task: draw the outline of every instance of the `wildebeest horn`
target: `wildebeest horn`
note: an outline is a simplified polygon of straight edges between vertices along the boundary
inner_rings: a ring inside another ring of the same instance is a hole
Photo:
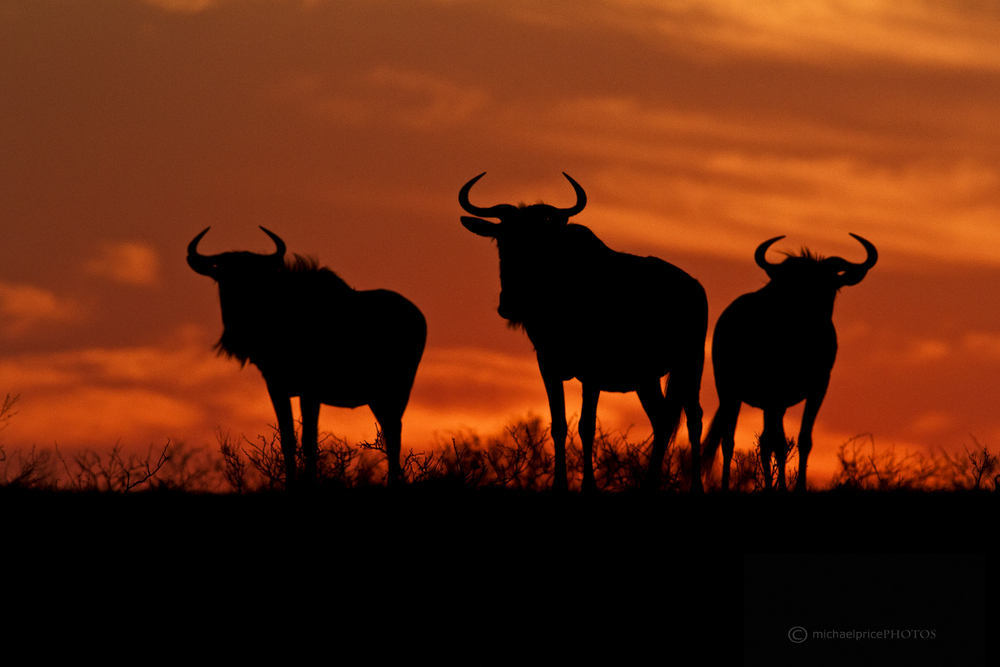
[[[461,189],[459,195],[459,202],[463,209],[467,212],[477,216],[491,218],[500,218],[502,213],[516,208],[508,204],[501,204],[485,208],[474,206],[469,200],[469,193],[473,185],[484,176],[486,172],[484,172],[467,182]]]
[[[210,227],[206,227],[203,231],[196,236],[189,244],[188,249],[188,255],[191,256],[201,257],[197,250],[197,246],[201,240],[210,229]]]
[[[567,174],[564,171],[563,174],[573,187],[577,196],[577,203],[572,207],[565,209],[558,209],[567,215],[568,218],[579,213],[583,210],[587,202],[586,194],[582,187],[572,178]]]
[[[198,252],[197,247],[200,241],[211,228],[207,226],[203,231],[196,236],[189,244],[187,261],[194,271],[203,275],[210,275],[212,263],[212,257],[203,255]]]
[[[850,286],[859,283],[866,275],[868,271],[876,264],[878,257],[878,253],[875,247],[871,242],[856,234],[850,233],[850,235],[861,243],[865,248],[867,252],[867,256],[865,261],[860,263],[853,263],[846,260],[843,260],[845,266],[842,281],[845,286]]]
[[[283,258],[286,251],[286,246],[282,239],[272,232],[262,226],[259,227],[276,243],[276,252],[271,255],[279,259]]]
[[[477,216],[491,218],[501,218],[503,213],[517,210],[514,206],[507,204],[501,204],[486,208],[474,206],[469,200],[469,193],[473,185],[486,174],[484,172],[472,179],[461,188],[459,195],[459,202],[464,210]],[[577,201],[574,206],[564,209],[557,209],[568,217],[575,215],[582,211],[586,204],[586,193],[577,182],[564,172],[563,174],[572,185],[577,195]]]
[[[760,244],[756,250],[755,255],[755,260],[758,266],[767,272],[769,276],[772,269],[779,265],[768,262],[766,258],[766,253],[770,246],[786,237],[782,235],[770,239]]]

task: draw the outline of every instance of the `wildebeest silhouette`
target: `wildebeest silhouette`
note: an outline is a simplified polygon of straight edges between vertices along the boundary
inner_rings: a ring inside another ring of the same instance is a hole
[[[766,258],[767,249],[785,236],[775,237],[760,244],[755,253],[755,261],[771,279],[761,290],[738,297],[720,316],[713,334],[712,354],[719,405],[704,442],[703,462],[710,465],[721,442],[723,453],[722,490],[728,490],[730,466],[735,444],[734,435],[742,402],[764,411],[764,428],[760,438],[760,457],[766,488],[771,489],[771,456],[773,452],[778,471],[778,488],[786,489],[784,466],[788,448],[782,421],[787,408],[806,400],[798,440],[799,462],[796,492],[806,490],[807,459],[812,446],[812,429],[829,384],[838,346],[832,315],[835,298],[840,288],[858,284],[876,263],[878,255],[874,245],[858,235],[850,234],[865,247],[868,256],[864,262],[852,263],[840,257],[822,258],[804,249],[799,256],[788,255],[781,263],[770,263]]]
[[[314,483],[317,472],[317,430],[321,404],[351,408],[368,404],[382,429],[389,464],[388,485],[400,479],[401,422],[426,341],[426,322],[420,310],[403,296],[387,290],[355,291],[332,271],[297,255],[293,261],[285,262],[286,245],[275,233],[260,227],[278,247],[270,256],[248,252],[227,252],[215,255],[200,255],[197,246],[209,227],[196,236],[188,246],[187,262],[197,273],[211,277],[218,283],[224,331],[216,347],[220,353],[256,365],[261,372],[277,416],[288,489],[296,485],[296,440],[290,398],[299,396],[306,483]]]
[[[501,204],[485,208],[470,204],[469,191],[484,173],[462,186],[458,200],[465,211],[479,217],[461,217],[464,226],[477,235],[494,238],[499,251],[501,288],[498,312],[512,326],[523,328],[534,346],[550,407],[555,454],[554,489],[567,489],[565,446],[567,428],[563,382],[577,377],[582,383],[583,401],[579,429],[583,451],[583,490],[594,490],[593,448],[599,392],[636,392],[653,426],[654,440],[644,486],[657,488],[664,456],[684,409],[692,453],[691,489],[702,490],[699,457],[702,417],[699,396],[704,361],[708,305],[701,283],[680,269],[656,257],[641,257],[611,250],[587,227],[567,222],[586,207],[586,196],[582,186],[564,173],[576,192],[577,204],[562,209],[541,203],[529,206]],[[669,373],[666,397],[659,380]],[[499,224],[481,218],[498,218]]]

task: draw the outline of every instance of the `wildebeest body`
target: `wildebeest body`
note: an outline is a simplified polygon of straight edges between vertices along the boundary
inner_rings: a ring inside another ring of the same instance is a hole
[[[734,435],[742,402],[764,411],[764,427],[759,439],[759,455],[766,488],[772,487],[771,460],[774,455],[779,490],[786,487],[784,470],[788,447],[783,424],[784,414],[789,407],[805,401],[798,439],[799,461],[796,491],[805,491],[808,456],[812,448],[812,432],[818,412],[826,394],[838,348],[832,316],[836,296],[840,288],[859,283],[877,261],[878,253],[874,246],[862,237],[852,234],[867,250],[865,262],[853,263],[839,257],[821,258],[805,250],[800,256],[788,256],[782,263],[771,263],[766,258],[766,250],[782,237],[773,238],[759,245],[754,256],[757,264],[767,272],[770,282],[758,291],[738,297],[720,316],[713,335],[712,354],[719,406],[705,439],[704,461],[711,462],[720,443],[723,451],[722,489],[728,489],[730,468],[735,445]]]
[[[470,232],[496,240],[500,261],[501,294],[498,312],[511,326],[523,328],[534,346],[551,413],[554,448],[554,488],[567,489],[565,396],[563,382],[577,377],[584,387],[579,429],[583,454],[583,489],[596,489],[593,458],[597,405],[601,391],[636,392],[653,426],[654,436],[645,485],[656,489],[667,446],[684,410],[692,446],[691,489],[702,490],[699,461],[702,412],[699,399],[707,324],[707,299],[703,288],[693,277],[662,260],[612,251],[587,228],[567,221],[587,204],[584,190],[566,174],[577,194],[577,204],[564,210],[547,205],[477,207],[468,200],[469,191],[482,174],[464,185],[458,197],[462,208],[478,217],[462,216],[462,223]],[[669,374],[666,397],[660,379]],[[483,218],[500,218],[498,224]]]
[[[317,459],[317,426],[320,404],[349,408],[369,405],[382,428],[389,464],[389,484],[400,476],[401,422],[426,340],[426,322],[418,308],[399,294],[385,290],[355,291],[331,271],[299,257],[287,264],[284,260],[284,242],[265,229],[279,247],[273,256],[238,251],[205,257],[197,253],[197,244],[207,229],[190,243],[188,261],[195,271],[213,277],[218,283],[224,330],[216,348],[222,353],[259,368],[276,411],[289,486],[296,478],[296,441],[290,399],[299,396],[302,416],[302,436],[307,481],[315,480]]]

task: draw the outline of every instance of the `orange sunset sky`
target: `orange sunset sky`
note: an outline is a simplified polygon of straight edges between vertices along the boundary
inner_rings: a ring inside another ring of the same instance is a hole
[[[549,417],[530,342],[496,315],[500,275],[495,247],[461,227],[457,192],[468,179],[486,170],[471,199],[477,204],[575,201],[563,170],[585,187],[590,204],[574,221],[588,226],[613,249],[665,258],[699,279],[709,293],[710,331],[726,304],[767,281],[752,259],[759,242],[784,233],[776,251],[811,250],[860,262],[865,253],[849,231],[875,242],[881,257],[862,284],[842,290],[834,314],[841,350],[816,428],[810,469],[817,484],[829,478],[839,444],[860,433],[911,452],[960,451],[973,440],[1000,448],[1000,68],[1000,5],[990,0],[760,0],[481,0],[0,0],[0,393],[20,394],[19,412],[0,437],[5,448],[145,448],[169,440],[214,447],[216,427],[254,437],[275,419],[257,370],[213,355],[221,324],[216,286],[185,264],[186,244],[209,224],[201,251],[274,250],[259,224],[284,237],[290,251],[313,256],[357,288],[393,288],[420,306],[429,324],[428,344],[404,421],[404,448],[424,449],[467,427],[488,435],[529,412]],[[642,437],[650,428],[635,395],[603,394],[598,415],[602,426]],[[355,441],[375,436],[370,410],[326,409],[320,427]],[[746,448],[763,423],[759,411],[743,407],[737,444]],[[701,389],[707,424],[717,404],[710,362]],[[568,383],[570,415],[579,412],[579,384]],[[593,316],[629,324],[630,312],[603,312]],[[795,435],[800,406],[785,421]]]

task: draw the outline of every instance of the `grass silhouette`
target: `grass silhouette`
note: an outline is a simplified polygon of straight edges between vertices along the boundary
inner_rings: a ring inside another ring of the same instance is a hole
[[[195,448],[169,440],[163,446],[150,445],[145,455],[127,454],[120,442],[104,453],[85,449],[67,457],[56,445],[52,451],[33,446],[30,450],[10,450],[0,443],[0,488],[63,491],[124,493],[153,490],[182,492],[243,494],[283,490],[285,469],[277,426],[271,425],[271,432],[252,439],[217,428],[215,448]],[[502,432],[487,437],[468,429],[456,431],[424,452],[410,450],[401,457],[402,476],[408,485],[433,485],[440,488],[487,488],[534,492],[550,489],[555,472],[553,447],[549,430],[540,416],[530,415],[510,423]],[[898,453],[894,447],[877,447],[873,435],[864,433],[840,445],[837,456],[839,466],[827,488],[816,491],[996,491],[1000,480],[1000,465],[996,454],[973,437],[963,456],[942,451],[933,455]],[[318,475],[320,487],[330,491],[382,487],[388,473],[384,438],[376,423],[376,439],[353,444],[328,432],[319,435]],[[594,442],[596,485],[601,492],[629,494],[639,491],[645,478],[652,436],[637,442],[626,432],[606,431],[598,422]],[[735,451],[730,482],[732,491],[741,494],[761,493],[769,486],[759,458],[759,434],[752,449]],[[663,492],[686,492],[689,486],[690,451],[672,445],[665,456],[658,489]],[[581,447],[572,434],[566,443],[569,488],[580,490],[584,468]],[[8,394],[0,407],[0,432],[15,418],[20,396]],[[719,482],[712,470],[705,476],[708,490],[718,490]],[[797,443],[790,437],[788,460],[793,461]],[[796,477],[794,468],[788,474],[793,489]],[[300,448],[297,466],[305,466]],[[777,476],[772,459],[771,481]]]
[[[115,493],[155,490],[182,492],[243,494],[276,491],[284,489],[284,462],[276,426],[270,434],[249,438],[218,429],[215,448],[193,448],[180,441],[149,447],[144,455],[128,454],[120,442],[104,453],[86,449],[67,456],[57,445],[52,449],[9,450],[0,442],[0,488]],[[508,425],[502,432],[486,437],[468,429],[456,432],[426,451],[407,451],[400,461],[406,484],[458,488],[486,488],[538,492],[551,488],[554,471],[553,449],[547,428],[541,417],[530,415]],[[997,489],[998,458],[988,447],[973,439],[973,447],[965,446],[965,455],[900,453],[893,447],[879,447],[868,433],[851,439],[838,447],[838,467],[829,484],[814,491],[988,491]],[[349,490],[384,486],[387,471],[384,441],[378,429],[374,440],[352,444],[330,433],[320,434],[318,470],[319,486],[327,490]],[[627,433],[607,431],[598,425],[594,445],[597,489],[609,493],[637,493],[643,485],[651,439],[635,441]],[[763,493],[767,487],[759,459],[759,439],[752,449],[734,452],[730,490],[739,494]],[[659,486],[660,492],[676,493],[688,491],[689,452],[683,447],[671,447],[665,458]],[[567,441],[567,466],[570,489],[580,490],[583,474],[582,451],[574,437]],[[706,474],[706,488],[711,491],[720,488],[716,474]],[[795,440],[789,438],[789,460],[795,452]],[[791,466],[789,477],[794,488],[795,470]],[[772,460],[771,479],[777,477]]]

